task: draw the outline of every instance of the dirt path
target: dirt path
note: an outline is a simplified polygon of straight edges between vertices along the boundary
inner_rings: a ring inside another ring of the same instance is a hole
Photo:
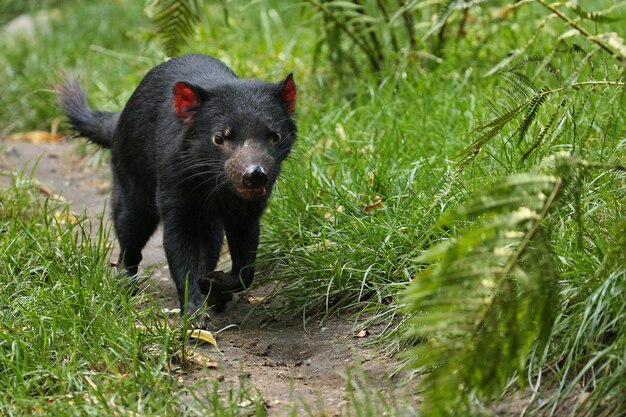
[[[260,392],[269,406],[270,416],[286,416],[303,399],[317,415],[332,416],[340,413],[345,402],[345,377],[347,368],[356,364],[373,380],[384,381],[386,373],[393,368],[394,363],[377,357],[372,349],[366,346],[368,339],[354,338],[352,323],[346,319],[336,318],[325,322],[322,328],[318,322],[308,323],[305,330],[300,317],[287,317],[268,322],[268,317],[250,302],[253,293],[236,297],[224,313],[212,313],[212,323],[216,329],[229,327],[217,335],[219,350],[205,346],[197,348],[219,364],[215,370],[200,369],[183,376],[189,382],[219,379],[239,385],[240,379],[244,379]],[[75,155],[73,143],[40,144],[0,142],[0,170],[20,170],[25,166],[28,173],[36,163],[34,177],[53,192],[69,200],[73,212],[85,211],[89,217],[96,218],[101,214],[110,193],[110,175],[107,166],[91,167]],[[157,288],[160,302],[166,308],[178,307],[175,289],[168,273],[162,246],[162,237],[159,230],[144,249],[143,267],[152,270],[148,284]]]

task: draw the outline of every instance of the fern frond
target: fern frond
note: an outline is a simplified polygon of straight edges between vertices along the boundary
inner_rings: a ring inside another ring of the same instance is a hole
[[[531,154],[533,152],[542,145],[549,131],[553,127],[562,107],[564,106],[567,100],[563,99],[561,103],[552,114],[547,124],[543,126],[535,138],[533,143],[525,152],[519,162],[519,166],[523,165],[528,158]],[[561,122],[565,116],[565,112],[561,117]],[[558,124],[556,125],[560,124],[560,120]]]
[[[470,196],[464,205],[459,207],[455,210],[445,213],[440,219],[437,225],[444,226],[450,225],[455,222],[467,220],[480,215],[496,215],[503,212],[509,214],[514,209],[523,206],[535,211],[539,210],[546,197],[544,191],[554,183],[555,178],[550,176],[540,176],[529,174],[519,174],[515,176],[509,177],[505,181],[492,185],[490,193],[478,193]],[[531,200],[527,198],[529,194],[534,196]]]
[[[442,243],[426,251],[417,261],[431,264],[415,278],[406,292],[407,309],[413,314],[406,334],[424,340],[409,353],[414,366],[434,368],[424,379],[426,394],[424,409],[425,415],[469,415],[471,394],[487,399],[502,392],[509,378],[517,371],[522,384],[527,355],[535,344],[542,349],[548,339],[555,319],[558,273],[552,262],[549,244],[540,226],[559,195],[563,182],[561,178],[535,174],[522,174],[506,178],[484,192],[475,194],[462,206],[443,217],[439,223],[446,225],[477,217],[475,225],[461,231],[456,238]],[[460,389],[465,395],[458,396]]]
[[[470,161],[480,152],[484,145],[501,131],[503,127],[516,117],[523,111],[527,104],[528,103],[524,102],[519,104],[515,107],[508,110],[503,114],[494,119],[493,120],[475,128],[470,134],[477,132],[481,132],[488,128],[488,130],[484,133],[460,154],[460,164],[463,165]]]
[[[518,144],[522,141],[530,126],[537,116],[540,109],[550,96],[565,89],[564,87],[560,88],[552,89],[545,87],[541,91],[500,115],[492,120],[477,127],[469,134],[471,134],[489,129],[483,133],[459,155],[459,165],[465,165],[475,158],[482,149],[485,144],[494,137],[510,122],[524,111],[524,116],[514,134],[518,136]],[[577,85],[592,85],[595,83],[580,83]],[[607,82],[598,82],[601,84]]]
[[[536,118],[540,108],[546,101],[549,95],[552,91],[546,88],[541,92],[537,94],[531,99],[529,104],[525,115],[517,130],[516,134],[518,135],[518,144],[522,141],[531,124]]]
[[[146,7],[146,13],[153,22],[157,36],[161,39],[165,53],[169,56],[173,56],[177,55],[189,36],[193,34],[195,25],[199,22],[201,14],[201,4],[200,0],[152,0]]]
[[[573,64],[574,69],[564,84],[570,86],[577,82],[581,74],[586,67],[586,63],[593,73],[593,63],[590,58],[595,54],[601,50],[600,47],[596,47],[590,51],[591,52],[586,53],[582,60],[579,58],[576,59],[577,63],[576,65]]]
[[[549,61],[548,57],[537,55],[533,55],[522,59],[515,64],[508,68],[507,71],[516,71],[530,64],[542,64],[545,70],[551,73],[558,73],[559,70],[553,65]]]
[[[509,71],[500,73],[500,78],[507,81],[508,85],[514,88],[513,92],[516,91],[524,97],[522,98],[528,98],[534,96],[537,92],[537,87],[524,75],[520,73],[516,72],[507,72]]]
[[[608,16],[601,12],[590,12],[585,10],[581,8],[578,4],[570,6],[566,2],[566,6],[576,14],[582,18],[586,20],[590,20],[597,23],[607,23],[614,22],[618,20],[616,17]]]

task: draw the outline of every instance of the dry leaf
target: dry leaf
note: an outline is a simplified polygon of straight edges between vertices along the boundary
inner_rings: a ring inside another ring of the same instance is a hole
[[[189,353],[188,351],[188,360],[192,361],[201,366],[211,368],[216,368],[218,367],[218,363],[214,361],[212,361],[206,356],[200,353],[194,351],[190,351]]]
[[[306,247],[307,251],[312,253],[323,250],[327,249],[338,244],[335,242],[327,239],[322,242]]]
[[[357,333],[355,337],[358,338],[363,338],[369,336],[370,333],[369,332],[367,329],[363,329]]]
[[[84,375],[84,378],[90,387],[95,390],[98,391],[98,388],[96,384],[91,379],[88,375]]]
[[[7,334],[14,332],[23,332],[29,329],[28,328],[27,326],[19,326],[21,327],[5,328],[0,328],[0,332]]]
[[[366,205],[363,210],[367,213],[375,212],[376,211],[380,209],[382,209],[382,200],[380,196],[376,196],[375,199],[374,203]]]
[[[215,339],[211,332],[201,329],[193,329],[195,330],[190,330],[188,333],[189,337],[202,340],[211,344],[215,346],[217,346],[216,340]]]
[[[77,216],[73,213],[69,211],[62,211],[58,210],[54,212],[54,217],[57,222],[62,225],[67,223],[71,224],[75,224],[79,221],[78,220]]]
[[[44,185],[39,182],[38,180],[34,179],[33,182],[34,182],[37,189],[43,194],[47,196],[55,199],[59,201],[66,201],[66,199],[62,196],[54,193],[51,189]]]
[[[59,143],[63,139],[63,135],[52,133],[45,131],[30,131],[32,132],[15,133],[7,136],[6,140],[14,142],[24,142],[37,144],[46,143]]]
[[[347,137],[343,126],[339,123],[337,123],[335,127],[335,130],[341,141],[346,141]]]
[[[250,304],[259,304],[263,302],[267,297],[265,296],[249,296],[247,299]]]
[[[158,327],[170,327],[170,323],[168,320],[164,319],[163,320],[159,320],[157,325],[155,326],[146,326],[142,324],[138,321],[135,321],[134,326],[136,328],[144,332],[149,332],[155,335],[158,331]]]
[[[47,187],[42,184],[37,184],[37,188],[40,192],[49,197],[52,197],[56,195]]]
[[[513,6],[508,5],[503,7],[498,8],[493,11],[492,12],[492,16],[497,19],[505,19],[509,18],[513,14],[514,8]]]

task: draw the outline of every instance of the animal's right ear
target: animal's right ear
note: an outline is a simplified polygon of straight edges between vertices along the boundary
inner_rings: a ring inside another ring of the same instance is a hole
[[[189,123],[192,119],[198,107],[203,101],[201,89],[188,83],[180,81],[175,84],[173,88],[173,104],[176,115],[180,118],[183,123]]]

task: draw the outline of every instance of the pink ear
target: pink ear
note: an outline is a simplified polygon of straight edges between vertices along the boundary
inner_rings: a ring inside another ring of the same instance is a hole
[[[281,91],[280,96],[284,104],[286,109],[291,113],[295,110],[296,99],[297,93],[296,86],[293,78],[293,74],[291,72],[280,85]]]
[[[200,102],[200,100],[194,87],[184,82],[177,82],[174,86],[173,90],[174,100],[174,107],[176,115],[186,122],[190,121],[193,114],[193,108],[197,106]]]

